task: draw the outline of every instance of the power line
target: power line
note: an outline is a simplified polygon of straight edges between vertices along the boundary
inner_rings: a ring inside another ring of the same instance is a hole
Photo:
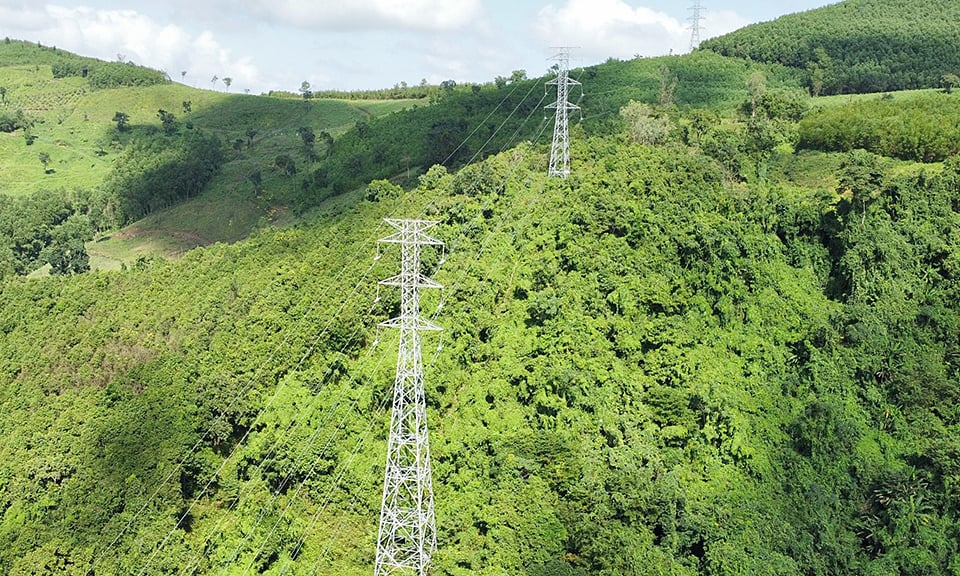
[[[427,576],[432,555],[436,549],[436,533],[431,468],[427,428],[420,331],[440,331],[437,325],[420,317],[420,289],[443,287],[420,272],[421,247],[427,245],[443,246],[442,242],[424,233],[438,222],[422,220],[384,219],[399,232],[380,240],[401,245],[401,273],[379,284],[401,287],[401,309],[399,317],[383,322],[381,326],[400,329],[400,337],[377,547],[376,555],[375,576],[413,573],[419,576]]]
[[[694,4],[690,9],[691,13],[691,17],[689,18],[691,35],[690,44],[690,52],[698,48],[701,41],[701,34],[703,29],[701,24],[704,19],[702,0],[694,0]]]
[[[551,59],[557,62],[557,77],[546,84],[557,86],[557,100],[554,104],[548,105],[546,109],[556,109],[555,125],[548,176],[564,178],[570,174],[569,139],[568,120],[569,112],[573,110],[579,110],[579,106],[568,102],[568,97],[571,86],[577,86],[581,83],[569,77],[569,61],[572,48],[568,47],[559,47],[557,55]]]

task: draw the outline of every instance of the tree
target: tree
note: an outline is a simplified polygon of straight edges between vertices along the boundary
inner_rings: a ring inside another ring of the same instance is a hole
[[[160,108],[157,113],[158,118],[161,120],[163,130],[165,134],[170,135],[176,131],[175,118],[174,114],[173,114]]]
[[[192,101],[188,100],[182,102],[182,107],[184,114],[189,114],[192,110]]]
[[[219,78],[217,75],[213,75],[213,76],[211,80],[211,84],[214,88],[216,83]]]
[[[46,261],[51,265],[51,273],[62,275],[80,273],[90,270],[89,257],[85,247],[85,241],[91,239],[93,234],[92,225],[88,217],[74,214],[66,218],[64,222],[52,230],[50,237],[50,242],[42,251],[41,258],[45,257]]]
[[[527,79],[527,74],[525,70],[519,69],[512,72],[510,81],[514,83],[522,81]]]
[[[40,161],[44,168],[44,172],[48,174],[51,172],[48,168],[51,158],[49,153],[45,152],[40,152],[38,156]]]
[[[51,274],[64,275],[86,272],[90,269],[89,257],[82,239],[73,237],[71,238],[55,239],[47,249],[47,259],[51,267]]]
[[[111,121],[116,122],[118,132],[126,132],[128,128],[129,116],[124,112],[117,111]]]
[[[0,102],[5,103],[7,88],[3,86],[0,86]]]
[[[233,80],[231,77],[224,77],[222,80],[226,87],[226,91],[228,92]]]
[[[248,149],[252,148],[252,139],[259,133],[253,129],[247,129],[245,134],[247,138],[247,143]]]
[[[297,171],[294,160],[287,154],[281,154],[276,157],[273,165],[285,175],[290,176],[296,175]]]
[[[689,116],[689,123],[686,134],[687,136],[686,140],[688,145],[700,145],[703,137],[708,131],[719,123],[719,117],[715,112],[705,109],[696,109],[691,112]]]
[[[308,127],[301,127],[296,130],[297,135],[301,137],[306,148],[311,149],[315,142],[316,136],[312,128]]]
[[[306,80],[302,82],[299,92],[304,100],[313,98],[313,93],[311,89],[311,84]]]
[[[951,94],[954,87],[960,85],[960,77],[953,73],[946,73],[941,78],[941,85],[947,94]]]
[[[253,186],[255,194],[259,194],[262,190],[262,175],[260,170],[256,170],[248,176],[248,178]]]
[[[632,142],[647,145],[659,145],[665,143],[669,136],[671,127],[669,118],[661,114],[656,114],[650,106],[641,102],[631,101],[621,109],[620,114],[626,124],[627,134]]]
[[[670,70],[665,64],[659,67],[659,82],[658,99],[659,107],[664,110],[668,109],[674,105],[675,101],[675,94],[679,81],[677,76],[673,75]]]
[[[766,91],[766,77],[764,73],[759,71],[751,73],[747,81],[747,87],[750,99],[751,113],[751,117],[755,117],[759,101]]]
[[[182,71],[181,72],[181,76],[182,82],[185,82],[185,77],[187,73],[188,72],[184,70]]]
[[[329,132],[325,131],[321,131],[319,135],[321,142],[325,145],[326,149],[326,155],[329,157],[333,150],[334,140],[332,136]]]

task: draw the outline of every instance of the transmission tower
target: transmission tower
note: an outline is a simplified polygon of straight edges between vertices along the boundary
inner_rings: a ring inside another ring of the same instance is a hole
[[[557,86],[557,101],[547,106],[546,109],[556,109],[555,125],[548,176],[564,178],[570,174],[569,139],[568,120],[570,111],[579,110],[578,106],[567,101],[572,86],[579,86],[580,82],[569,78],[569,62],[571,47],[559,47],[557,55],[552,58],[557,64],[557,77],[546,84]]]
[[[400,336],[376,556],[375,576],[414,574],[420,576],[427,575],[431,557],[436,548],[435,519],[421,352],[421,331],[439,331],[440,327],[420,317],[420,289],[443,287],[420,272],[421,247],[427,245],[442,246],[442,242],[425,234],[426,230],[438,223],[434,221],[385,219],[397,232],[379,241],[401,245],[401,273],[379,284],[399,287],[401,291],[400,316],[382,323],[384,327],[399,328]]]
[[[691,52],[700,46],[701,39],[702,26],[701,24],[704,19],[702,0],[694,0],[694,3],[690,10],[692,14],[688,20],[690,23],[691,36],[690,43],[690,50]]]

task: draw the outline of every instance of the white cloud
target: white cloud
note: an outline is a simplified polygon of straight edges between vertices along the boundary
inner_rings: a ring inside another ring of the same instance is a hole
[[[541,40],[552,45],[579,46],[578,55],[588,59],[604,59],[609,57],[628,58],[638,55],[645,56],[654,56],[685,52],[689,48],[690,34],[689,23],[662,12],[643,6],[634,6],[623,0],[568,0],[560,7],[549,4],[539,12],[534,28]],[[704,37],[718,35],[745,25],[749,21],[730,12],[706,13]]]
[[[255,9],[264,16],[283,23],[304,27],[313,27],[340,30],[346,29],[361,30],[389,28],[428,31],[445,31],[461,29],[476,21],[481,13],[481,0],[344,0],[328,1],[306,0],[257,0]]]
[[[181,70],[188,70],[188,79],[209,78],[214,74],[233,77],[236,87],[255,86],[260,79],[257,69],[248,57],[234,57],[209,31],[194,35],[175,25],[163,25],[134,10],[102,10],[85,7],[70,8],[54,5],[35,8],[20,7],[0,8],[0,21],[4,22],[4,34],[29,41],[37,41],[84,55],[113,61],[123,54],[125,60],[167,71],[173,80],[181,80]]]

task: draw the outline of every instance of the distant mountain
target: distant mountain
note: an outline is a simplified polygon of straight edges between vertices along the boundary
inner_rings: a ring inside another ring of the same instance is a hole
[[[847,0],[837,4],[806,12],[785,16],[774,21],[752,25],[732,33],[704,42],[700,47],[727,56],[747,58],[762,62],[781,64],[806,71],[808,86],[814,94],[859,93],[938,87],[944,74],[960,72],[960,2],[952,0]]]

